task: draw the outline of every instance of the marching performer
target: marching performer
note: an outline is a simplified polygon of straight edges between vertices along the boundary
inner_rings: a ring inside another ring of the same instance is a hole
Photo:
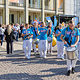
[[[79,40],[79,30],[76,28],[75,27],[73,22],[71,20],[69,23],[69,26],[62,31],[61,35],[61,39],[64,43],[66,47],[67,59],[67,68],[68,66],[67,76],[69,76],[71,72],[74,74],[76,62],[77,62],[77,52],[78,54],[77,49],[76,47]]]
[[[35,21],[32,28],[31,29],[33,33],[33,46],[32,44],[34,52],[36,55],[36,44],[34,44],[35,39],[37,38],[38,32],[38,22]]]
[[[45,27],[45,22],[42,22],[42,27],[39,29],[40,33],[39,40],[40,38],[40,44],[39,42],[40,46],[39,44],[40,52],[40,57],[46,58],[47,48],[47,29]]]
[[[59,26],[55,33],[57,38],[57,58],[65,59],[64,58],[64,42],[62,42],[62,40],[60,38],[62,30],[62,25],[60,23]]]
[[[47,33],[48,39],[48,47],[47,54],[50,50],[50,54],[52,54],[52,44],[53,36],[53,32],[54,30],[52,28],[52,22],[49,22],[48,25],[48,29]]]
[[[33,33],[31,29],[29,28],[29,24],[25,24],[25,29],[22,30],[23,43],[23,51],[24,49],[25,57],[28,59],[30,59],[31,51],[32,41]],[[26,51],[26,46],[28,49]]]

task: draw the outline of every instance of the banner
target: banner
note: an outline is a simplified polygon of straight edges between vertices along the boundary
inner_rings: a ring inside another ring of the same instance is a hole
[[[46,19],[48,22],[52,22],[50,17],[46,17]]]
[[[52,27],[54,27],[53,23],[51,19],[51,17],[46,17],[46,19],[48,22],[52,22]]]
[[[55,15],[54,17],[54,27],[58,26],[57,25],[57,20]]]
[[[79,18],[77,17],[75,17],[72,19],[75,24],[76,27],[79,21]]]
[[[63,0],[58,0],[58,7],[59,9],[63,8]]]

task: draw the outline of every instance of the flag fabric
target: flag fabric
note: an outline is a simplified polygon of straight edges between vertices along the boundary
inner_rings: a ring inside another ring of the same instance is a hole
[[[76,27],[79,21],[79,18],[78,17],[74,17],[72,20],[75,24]]]
[[[51,20],[51,18],[50,17],[46,17],[46,19],[49,23]]]
[[[53,23],[51,19],[51,17],[46,17],[46,19],[48,22],[52,22],[52,27],[54,27]]]
[[[41,21],[37,20],[36,16],[35,19],[32,23],[33,24],[36,22],[38,22],[39,25],[41,25]]]
[[[61,9],[63,8],[63,0],[58,0],[58,8]]]
[[[76,27],[79,21],[79,18],[77,17],[75,17],[75,25]]]
[[[57,20],[55,15],[54,17],[54,27],[58,26],[57,25]]]

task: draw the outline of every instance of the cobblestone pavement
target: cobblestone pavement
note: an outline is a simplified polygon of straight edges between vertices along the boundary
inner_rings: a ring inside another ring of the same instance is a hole
[[[22,50],[22,41],[18,41],[20,42],[14,42],[14,53],[11,55],[6,55],[6,45],[5,41],[2,47],[0,45],[0,80],[80,80],[80,63],[78,60],[76,67],[76,73],[74,74],[70,74],[72,75],[68,77],[67,75],[66,77],[66,70],[67,72],[66,66],[66,62],[65,60],[57,59],[56,56],[57,56],[56,47],[53,48],[53,52],[52,55],[47,55],[47,58],[45,59],[39,58],[39,56],[37,53],[36,57],[32,52],[31,56],[31,60],[25,60],[24,54]]]

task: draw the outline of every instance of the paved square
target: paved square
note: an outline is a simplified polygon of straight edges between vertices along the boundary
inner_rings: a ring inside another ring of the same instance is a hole
[[[36,57],[32,52],[31,56],[31,60],[25,60],[24,54],[22,50],[22,42],[21,40],[18,42],[14,42],[14,54],[10,55],[7,55],[6,52],[6,45],[5,41],[2,47],[0,45],[0,80],[80,80],[80,62],[78,61],[76,66],[76,70],[75,74],[70,74],[72,75],[68,77],[67,75],[66,77],[66,70],[67,72],[66,66],[66,62],[65,60],[57,59],[56,56],[57,56],[56,47],[53,48],[53,54],[51,56],[49,55],[48,54],[46,59],[39,58],[39,56],[37,53]]]

